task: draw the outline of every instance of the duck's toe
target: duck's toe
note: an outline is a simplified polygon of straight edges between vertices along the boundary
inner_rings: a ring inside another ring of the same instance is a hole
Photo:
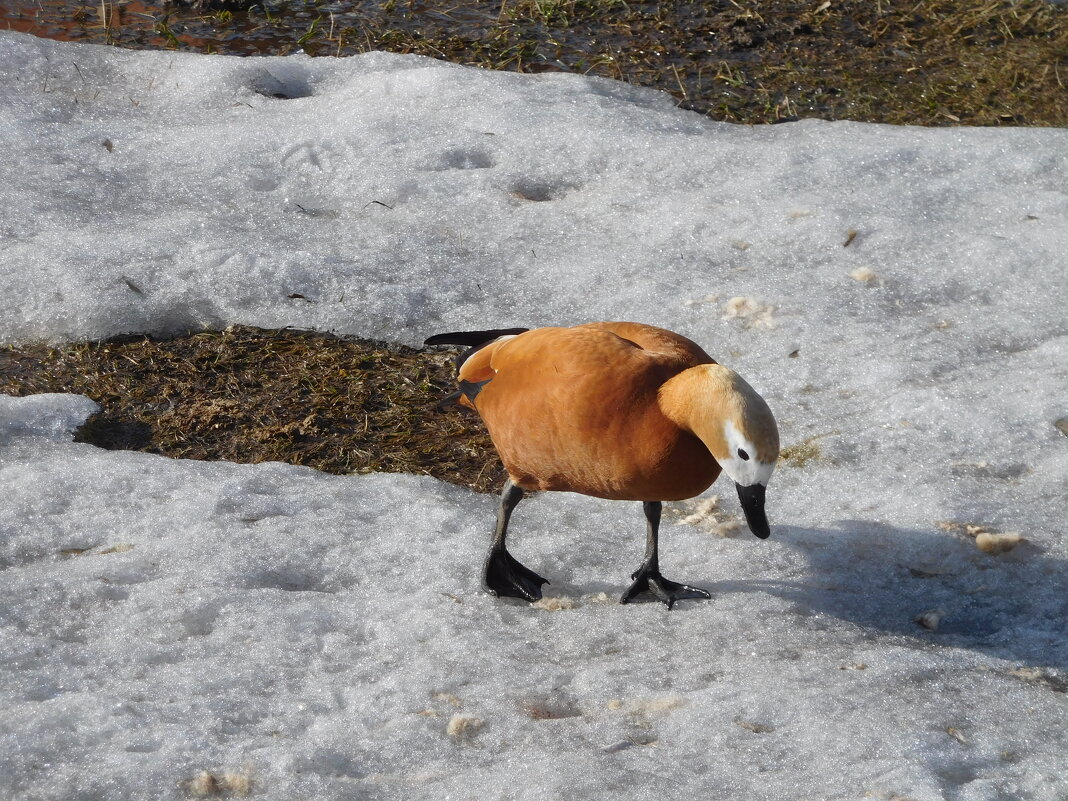
[[[519,562],[506,550],[492,550],[484,567],[484,584],[487,589],[502,597],[515,597],[531,602],[539,600],[542,596],[541,585],[549,583],[547,579],[542,577]]]
[[[711,599],[710,593],[702,589],[670,580],[663,577],[658,570],[642,567],[632,576],[635,580],[620,599],[620,603],[629,603],[642,593],[648,593],[664,603],[671,609],[676,601],[688,599],[698,599],[707,600]]]

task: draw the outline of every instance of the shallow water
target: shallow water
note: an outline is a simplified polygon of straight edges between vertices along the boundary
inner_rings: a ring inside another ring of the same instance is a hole
[[[345,55],[380,47],[375,34],[385,37],[403,31],[418,38],[455,37],[465,40],[477,39],[502,18],[502,3],[473,0],[450,5],[446,10],[432,3],[367,1],[361,2],[287,2],[264,4],[221,3],[185,4],[143,2],[139,0],[90,4],[60,0],[9,0],[0,6],[0,27],[58,40],[113,44],[140,49],[175,48],[236,55],[276,55],[301,50],[313,55]]]

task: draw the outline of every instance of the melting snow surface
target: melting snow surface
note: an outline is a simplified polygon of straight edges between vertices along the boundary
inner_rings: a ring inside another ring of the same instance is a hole
[[[776,410],[787,451],[768,493],[773,536],[763,543],[733,525],[740,512],[728,486],[667,510],[661,559],[667,576],[709,588],[711,603],[618,605],[645,541],[639,506],[557,493],[525,499],[513,520],[515,554],[553,582],[538,607],[485,595],[477,580],[497,501],[422,476],[333,476],[281,464],[200,463],[98,449],[71,439],[95,404],[71,394],[0,399],[0,795],[15,799],[130,799],[220,796],[272,799],[582,799],[704,796],[749,799],[1068,800],[1068,545],[1064,542],[1068,441],[1059,429],[1068,367],[1068,132],[1060,130],[922,129],[812,121],[762,128],[717,124],[675,109],[667,96],[596,78],[492,73],[381,52],[343,59],[213,57],[68,45],[0,32],[0,277],[0,342],[52,341],[241,324],[314,328],[415,343],[440,330],[632,319],[678,329],[745,376]],[[1006,553],[984,554],[973,540],[985,531],[1019,533],[1024,541]]]

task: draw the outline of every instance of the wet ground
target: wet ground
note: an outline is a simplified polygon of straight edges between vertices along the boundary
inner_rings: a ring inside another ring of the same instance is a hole
[[[301,49],[313,55],[344,55],[368,49],[366,40],[356,42],[353,33],[372,26],[420,27],[412,21],[419,19],[422,25],[477,37],[496,22],[500,9],[481,2],[443,12],[424,5],[371,2],[288,2],[257,4],[226,2],[155,3],[132,0],[125,2],[78,3],[67,0],[6,0],[0,7],[0,26],[59,40],[105,43],[136,48],[176,48],[234,55],[281,55]]]
[[[4,0],[0,5],[0,26],[55,39],[239,55],[282,55],[300,50],[314,56],[342,56],[372,50],[422,54],[459,63],[524,72],[561,71],[596,74],[668,91],[683,106],[722,120],[750,123],[780,122],[805,117],[932,125],[1068,125],[1068,7],[1041,0],[928,0],[924,3],[859,0],[706,0],[699,2],[624,0],[452,0],[447,4],[397,0],[274,0],[250,5],[244,0],[171,3],[128,0],[81,3],[70,0]]]

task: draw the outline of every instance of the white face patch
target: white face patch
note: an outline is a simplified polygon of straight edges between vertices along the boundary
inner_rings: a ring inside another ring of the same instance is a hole
[[[723,459],[717,458],[721,466],[728,476],[741,486],[750,486],[757,483],[767,486],[775,467],[775,463],[760,462],[757,458],[757,447],[734,425],[733,421],[727,420],[724,425],[724,434],[729,450],[729,456]]]

